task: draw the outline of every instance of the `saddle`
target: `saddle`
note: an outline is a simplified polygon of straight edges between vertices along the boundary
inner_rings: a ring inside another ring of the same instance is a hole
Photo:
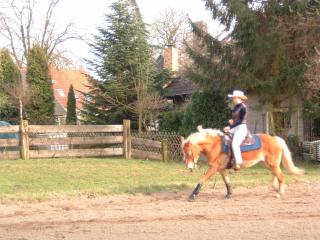
[[[240,150],[241,152],[245,152],[259,149],[261,146],[261,142],[259,136],[255,134],[251,134],[248,130],[248,133],[244,140],[243,141],[240,146]],[[234,162],[234,160],[232,148],[232,134],[228,133],[225,133],[222,140],[222,148],[224,153],[229,154],[230,154],[230,157],[226,168],[229,169],[231,168]],[[231,155],[230,153],[231,151]]]

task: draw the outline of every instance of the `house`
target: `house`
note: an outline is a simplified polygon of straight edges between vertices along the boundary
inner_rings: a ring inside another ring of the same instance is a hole
[[[173,74],[172,78],[164,85],[162,86],[164,91],[164,97],[175,106],[177,107],[181,105],[189,98],[190,98],[193,93],[199,90],[199,86],[183,75],[181,68],[181,61],[179,49],[172,45],[166,46],[163,52],[163,56],[161,56],[162,60],[162,65],[159,64],[158,67],[165,68],[169,69]]]
[[[49,69],[52,81],[52,88],[54,93],[55,101],[55,110],[54,112],[56,120],[59,125],[65,123],[65,121],[67,110],[68,94],[70,86],[73,85],[76,100],[77,116],[79,120],[80,116],[79,111],[82,107],[82,102],[83,104],[84,97],[83,93],[87,93],[91,90],[89,88],[90,84],[89,81],[88,74],[85,70],[81,69],[59,69],[54,66],[50,66],[50,69]]]
[[[267,106],[261,103],[259,96],[249,93],[247,104],[250,113],[248,121],[248,127],[251,132],[256,133],[270,133],[270,111],[275,112],[275,114],[286,133],[293,135],[298,137],[300,141],[305,141],[320,140],[320,120],[315,120],[305,119],[303,116],[303,101],[298,97],[294,97],[283,102],[279,109],[268,109]],[[157,66],[170,69],[174,74],[174,76],[168,83],[163,86],[165,92],[164,96],[176,106],[178,107],[184,103],[195,92],[200,90],[199,86],[189,79],[183,76],[183,72],[184,68],[190,66],[192,63],[188,57],[184,46],[178,49],[173,46],[166,46],[161,57],[158,60]],[[194,47],[202,51],[201,45],[191,33],[187,36],[187,41]],[[204,31],[207,32],[207,25],[203,22],[197,22],[198,26]],[[287,114],[289,109],[292,110],[291,114]],[[226,41],[230,42],[230,38],[226,37]],[[294,105],[294,109],[290,108]]]
[[[188,100],[192,95],[194,93],[200,90],[199,86],[184,75],[184,72],[187,67],[192,64],[191,60],[188,56],[186,48],[186,45],[183,45],[179,48],[177,48],[173,45],[167,45],[163,51],[163,55],[158,58],[157,65],[158,68],[167,68],[173,72],[173,76],[168,83],[163,86],[164,92],[164,97],[173,103],[177,108]],[[200,43],[196,39],[193,33],[187,33],[186,42],[194,48],[201,51],[201,47]],[[207,24],[201,21],[196,23],[202,30],[206,32],[208,31]]]

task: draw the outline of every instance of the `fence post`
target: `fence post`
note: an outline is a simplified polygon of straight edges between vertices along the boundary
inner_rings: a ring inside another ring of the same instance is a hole
[[[168,160],[168,142],[167,140],[163,140],[161,141],[162,149],[162,160],[165,162],[169,161]]]
[[[124,158],[127,159],[131,159],[131,135],[130,120],[123,120],[123,132],[124,150]]]
[[[270,129],[269,124],[269,113],[267,110],[265,117],[265,119],[266,123],[265,121],[266,127],[265,125],[266,130],[266,134],[268,134],[269,136],[270,131],[269,127]]]
[[[29,134],[28,121],[26,120],[22,120],[20,124],[20,128],[21,144],[21,158],[24,160],[29,160]]]

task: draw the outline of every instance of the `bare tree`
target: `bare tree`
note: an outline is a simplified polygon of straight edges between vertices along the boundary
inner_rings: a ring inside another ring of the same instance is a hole
[[[188,21],[188,16],[183,11],[170,8],[168,8],[161,12],[158,17],[154,19],[153,23],[151,25],[151,36],[155,44],[159,45],[162,48],[168,45],[180,46],[185,38],[186,34],[189,30],[190,27]]]
[[[13,105],[19,109],[19,114],[20,120],[23,120],[23,115],[24,107],[29,103],[31,95],[26,79],[26,74],[22,73],[19,81],[15,82],[13,86],[11,85],[4,86],[5,91],[11,96],[10,100],[13,104]]]
[[[53,15],[60,0],[51,0],[48,6],[42,25],[38,31],[34,24],[34,16],[36,4],[35,0],[2,0],[0,7],[0,34],[7,40],[10,51],[20,69],[25,65],[29,51],[33,46],[35,42],[39,44],[46,54],[49,62],[54,62],[60,59],[64,60],[64,50],[59,49],[65,42],[71,39],[83,39],[75,30],[75,27],[72,21],[68,22],[62,30],[56,30],[56,24],[53,19]]]
[[[158,95],[152,92],[149,85],[150,85],[149,79],[142,75],[142,73],[140,70],[138,77],[134,79],[134,88],[130,89],[123,87],[117,85],[117,88],[112,88],[112,92],[108,91],[101,95],[111,105],[108,107],[125,107],[133,113],[137,114],[138,118],[138,129],[139,133],[142,132],[143,128],[146,129],[154,124],[161,112],[167,105],[167,101],[162,98]],[[124,93],[130,91],[134,91],[137,99],[133,102],[129,104],[120,99],[126,94]]]
[[[168,105],[168,103],[166,99],[164,99],[160,96],[157,94],[150,93],[146,94],[143,100],[145,102],[140,107],[144,107],[143,112],[143,125],[146,130],[152,130],[157,129],[158,125],[157,127],[159,117],[163,111]]]

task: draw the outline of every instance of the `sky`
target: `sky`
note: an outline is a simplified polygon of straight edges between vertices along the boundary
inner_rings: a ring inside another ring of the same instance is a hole
[[[109,6],[114,1],[110,0],[61,0],[54,14],[54,19],[57,23],[57,28],[63,28],[68,22],[73,21],[77,30],[85,39],[89,40],[92,38],[92,34],[96,33],[97,26],[102,26],[104,17],[103,17],[109,10]],[[150,23],[162,12],[167,8],[172,8],[181,10],[188,14],[193,21],[199,21],[201,20],[207,22],[209,26],[209,32],[216,34],[222,30],[218,30],[219,26],[211,18],[210,12],[205,9],[203,0],[137,0],[141,12],[145,22]],[[70,52],[73,59],[81,64],[81,58],[91,58],[89,46],[84,42],[73,40],[68,42],[65,46]],[[38,20],[43,20],[43,16],[50,0],[37,0],[37,10],[35,16],[35,22],[41,22]]]

